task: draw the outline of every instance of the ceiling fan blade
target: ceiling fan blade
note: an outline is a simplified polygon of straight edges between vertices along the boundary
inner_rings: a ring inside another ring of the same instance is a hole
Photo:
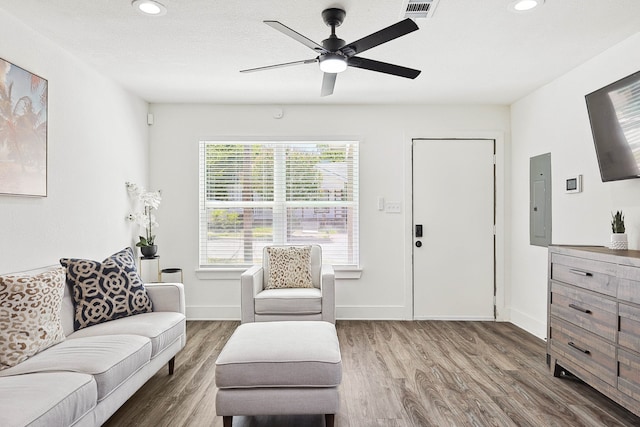
[[[275,21],[265,20],[264,23],[286,35],[301,43],[313,50],[317,52],[323,53],[328,52],[324,47],[311,40],[299,33],[279,22]]]
[[[352,57],[347,60],[349,66],[360,68],[383,73],[390,74],[411,79],[415,79],[421,72],[420,70],[413,69],[392,64],[373,60],[359,57]]]
[[[315,63],[318,61],[318,57],[313,59],[306,60],[296,61],[285,63],[277,64],[266,66],[248,69],[240,70],[241,73],[244,73],[260,71],[272,69],[304,64]]]
[[[374,47],[392,40],[417,30],[420,28],[409,18],[406,19],[367,36],[354,42],[348,44],[340,49],[345,55],[349,57],[363,52]]]
[[[337,73],[326,73],[325,71],[323,78],[321,93],[321,96],[327,96],[333,94]]]

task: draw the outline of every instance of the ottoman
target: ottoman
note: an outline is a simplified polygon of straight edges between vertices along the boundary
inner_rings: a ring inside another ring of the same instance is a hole
[[[215,379],[218,389],[216,397],[216,414],[223,416],[224,427],[231,427],[233,415],[275,415],[324,414],[327,426],[333,426],[339,403],[338,387],[342,378],[341,355],[335,327],[332,323],[321,321],[279,321],[269,322],[246,323],[239,326],[228,340],[216,361]]]

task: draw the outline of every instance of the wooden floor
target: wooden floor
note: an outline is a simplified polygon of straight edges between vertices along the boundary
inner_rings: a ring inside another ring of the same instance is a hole
[[[546,368],[544,342],[508,323],[479,322],[389,321],[338,321],[337,326],[342,354],[343,380],[341,387],[341,408],[336,417],[336,425],[342,427],[411,426],[640,426],[640,419],[579,381],[554,378]],[[187,323],[188,345],[177,355],[175,375],[169,376],[164,368],[135,394],[105,425],[112,426],[222,426],[222,419],[215,414],[215,385],[214,370],[216,357],[239,322],[192,321]],[[324,426],[323,416],[266,417],[234,417],[234,427],[307,427]]]

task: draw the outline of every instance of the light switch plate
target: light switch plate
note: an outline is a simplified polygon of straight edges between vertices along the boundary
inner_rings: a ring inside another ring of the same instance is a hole
[[[388,213],[401,213],[401,202],[399,201],[388,201],[386,202],[385,203],[385,212]]]

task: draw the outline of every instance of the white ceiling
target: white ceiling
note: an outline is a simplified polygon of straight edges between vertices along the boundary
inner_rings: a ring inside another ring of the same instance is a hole
[[[238,70],[285,62],[314,58],[316,54],[308,48],[264,24],[262,20],[277,20],[319,43],[331,33],[320,17],[326,7],[341,7],[347,11],[346,21],[336,31],[339,37],[350,42],[404,19],[404,0],[297,0],[246,0],[242,2],[217,0],[159,0],[168,8],[168,14],[158,17],[143,16],[132,9],[130,0],[0,0],[1,8],[149,102],[266,103],[272,104],[301,103],[333,104],[346,103],[509,104],[626,38],[640,31],[640,0],[547,0],[543,6],[527,14],[508,11],[509,0],[440,0],[433,18],[416,20],[420,30],[365,52],[363,57],[423,70],[422,74],[414,80],[353,68],[339,74],[333,96],[319,97],[322,75],[316,63],[241,75]]]

